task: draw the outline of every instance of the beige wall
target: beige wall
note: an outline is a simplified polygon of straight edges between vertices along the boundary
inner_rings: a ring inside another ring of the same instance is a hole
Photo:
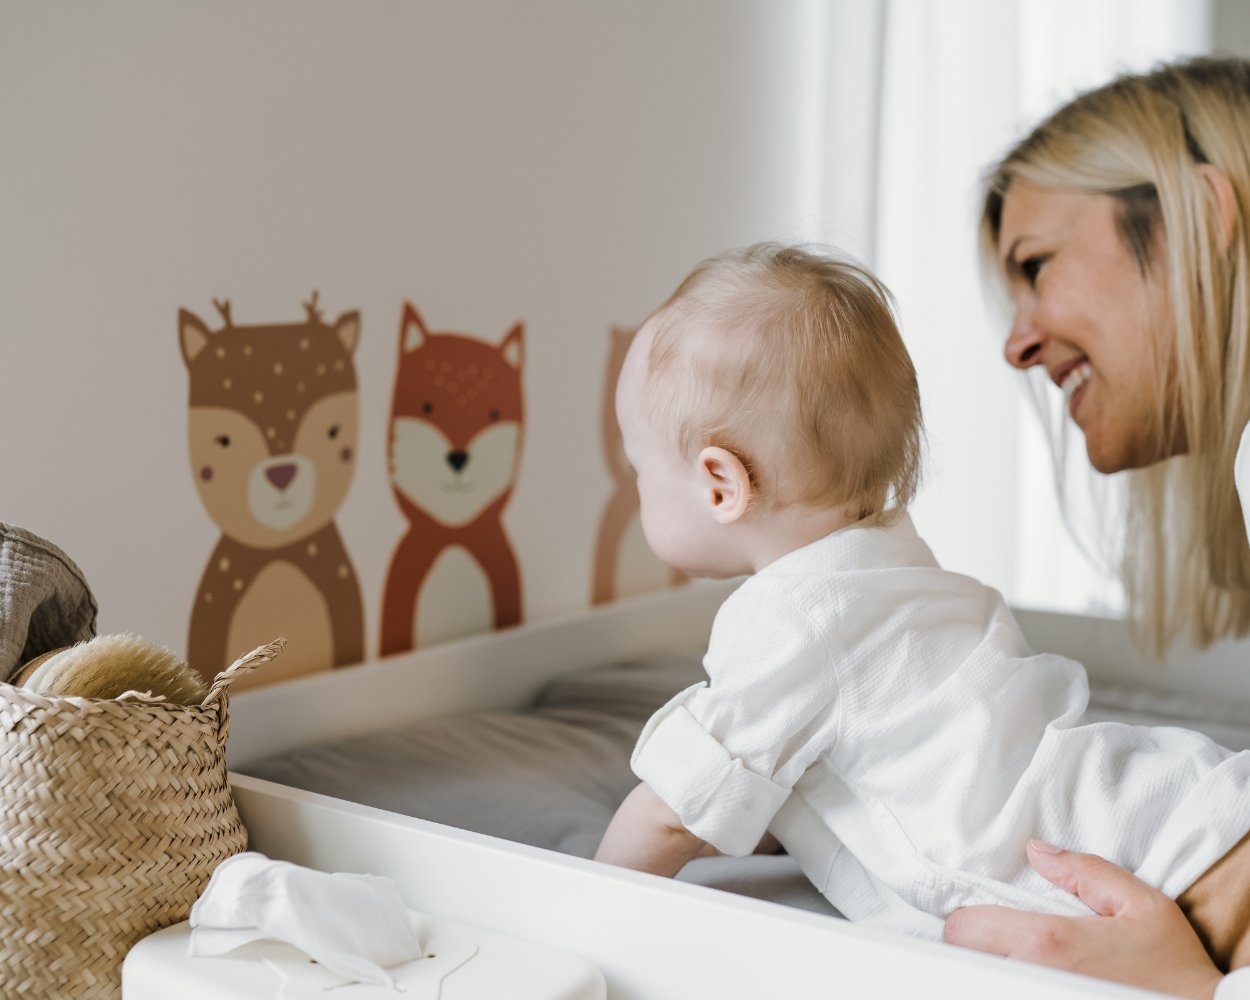
[[[19,3],[0,1],[0,418],[0,517],[53,539],[81,564],[100,599],[103,631],[134,630],[182,650],[196,586],[219,532],[198,498],[188,457],[188,379],[176,333],[179,307],[219,326],[212,299],[230,299],[236,324],[294,323],[313,288],[328,319],[359,309],[360,434],[354,479],[336,520],[360,581],[368,655],[376,655],[381,590],[388,559],[406,525],[390,493],[385,446],[401,306],[410,299],[434,329],[461,331],[497,344],[517,320],[525,322],[527,418],[519,474],[505,520],[521,568],[527,619],[586,606],[594,538],[610,487],[600,442],[601,390],[611,327],[635,325],[702,255],[759,238],[798,236],[808,212],[792,172],[809,137],[803,112],[805,5],[749,0],[718,2],[714,20],[700,0],[472,2],[215,2]]]
[[[611,329],[633,326],[702,255],[760,238],[826,238],[861,254],[872,246],[863,174],[874,162],[861,136],[868,91],[849,58],[818,66],[821,24],[838,43],[857,36],[868,5],[826,5],[825,0],[637,0],[625,4],[568,0],[401,0],[173,3],[162,0],[38,3],[0,0],[0,418],[9,432],[0,444],[0,519],[29,527],[63,546],[84,568],[100,599],[103,630],[135,630],[182,650],[201,575],[220,532],[199,499],[188,454],[187,377],[175,326],[182,307],[219,326],[213,299],[229,299],[238,324],[294,323],[313,288],[328,319],[359,309],[360,434],[351,486],[335,518],[361,586],[367,655],[376,656],[386,566],[407,525],[390,492],[386,446],[401,306],[410,299],[434,329],[460,331],[496,344],[517,320],[524,322],[526,418],[519,471],[504,520],[521,568],[526,619],[586,606],[600,516],[612,490],[599,427]],[[965,400],[925,398],[935,456],[916,513],[941,559],[1009,591],[1011,526],[966,518],[967,477],[942,442],[970,440],[968,466],[980,468],[987,443],[942,414]],[[918,346],[938,314],[891,272],[922,378],[943,390],[951,380]],[[1250,54],[1250,2],[1219,0],[1215,35],[1225,49]],[[663,581],[634,532],[627,543],[626,571],[638,587]],[[482,583],[448,592],[450,606],[482,604]],[[991,351],[985,391],[1011,392]],[[940,311],[961,324],[966,305]]]

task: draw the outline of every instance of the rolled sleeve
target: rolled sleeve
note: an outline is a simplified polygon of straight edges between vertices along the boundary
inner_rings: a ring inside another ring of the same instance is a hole
[[[686,829],[725,854],[739,856],[751,854],[791,790],[752,771],[734,757],[699,722],[683,703],[701,684],[676,696],[653,716],[642,732],[631,761],[634,772],[678,815]]]

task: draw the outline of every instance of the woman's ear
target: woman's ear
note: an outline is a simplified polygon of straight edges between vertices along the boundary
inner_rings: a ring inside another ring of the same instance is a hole
[[[719,523],[728,524],[738,520],[748,509],[751,499],[752,487],[749,474],[742,460],[731,451],[716,445],[703,448],[697,457],[698,470],[703,479],[704,497],[713,516]]]
[[[1219,227],[1221,249],[1227,249],[1231,243],[1238,220],[1238,209],[1236,197],[1231,182],[1226,174],[1216,166],[1209,164],[1198,164],[1197,169],[1206,183],[1208,199],[1214,211]]]

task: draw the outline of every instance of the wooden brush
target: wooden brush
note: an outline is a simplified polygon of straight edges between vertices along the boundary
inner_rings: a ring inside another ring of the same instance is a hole
[[[27,663],[12,682],[16,685],[38,693],[111,700],[131,690],[162,697],[170,704],[199,705],[209,690],[201,675],[168,649],[133,634],[124,633],[98,636],[73,646],[51,651]]]

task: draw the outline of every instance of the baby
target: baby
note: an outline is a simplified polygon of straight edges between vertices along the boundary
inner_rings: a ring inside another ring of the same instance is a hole
[[[671,876],[700,853],[748,854],[769,834],[782,844],[818,889],[848,918],[936,939],[955,908],[987,903],[1060,913],[1090,913],[1081,902],[1038,876],[1025,861],[1025,844],[1035,837],[1102,854],[1178,900],[1208,947],[1225,966],[1250,962],[1236,947],[1247,929],[1245,873],[1250,870],[1250,753],[1234,754],[1195,732],[1107,723],[1080,725],[1089,692],[1082,666],[1061,656],[1032,653],[999,593],[968,577],[941,570],[905,512],[918,480],[922,419],[915,375],[883,286],[863,269],[812,249],[763,244],[703,262],[640,328],[620,374],[615,402],[626,453],[636,472],[644,534],[658,557],[693,575],[748,577],[716,615],[704,663],[708,679],[678,694],[648,721],[632,758],[641,783],[618,809],[595,857],[610,863]]]

